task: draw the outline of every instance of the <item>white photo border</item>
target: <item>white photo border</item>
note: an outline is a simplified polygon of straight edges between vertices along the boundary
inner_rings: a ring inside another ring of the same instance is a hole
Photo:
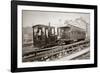
[[[17,19],[18,21],[17,28],[18,26],[17,31],[17,35],[18,33],[17,38],[18,39],[17,42],[18,40],[17,44],[18,48],[17,49],[17,60],[18,68],[36,67],[51,66],[56,66],[60,65],[58,66],[63,65],[73,65],[88,64],[94,64],[94,10],[92,9],[85,9],[71,8],[65,8],[51,7],[37,6],[30,6],[18,5],[18,7],[17,14],[18,12]],[[22,10],[34,10],[49,11],[57,11],[64,12],[62,11],[67,12],[77,12],[84,13],[82,12],[86,13],[90,13],[90,59],[88,60],[76,60],[62,61],[57,61],[43,62],[29,62],[23,63],[22,60]]]

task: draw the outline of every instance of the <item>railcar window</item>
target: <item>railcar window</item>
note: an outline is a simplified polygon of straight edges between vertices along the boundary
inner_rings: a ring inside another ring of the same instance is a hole
[[[52,33],[54,36],[54,29],[52,27]]]
[[[46,36],[48,39],[48,29],[46,29]]]
[[[60,37],[60,29],[58,27],[58,34]]]
[[[42,30],[43,34],[42,35],[46,34],[45,33],[45,28],[43,26]]]
[[[34,30],[34,34],[35,36],[38,29],[36,28],[32,29]]]
[[[40,37],[41,34],[41,29],[38,29],[38,32],[37,32]]]

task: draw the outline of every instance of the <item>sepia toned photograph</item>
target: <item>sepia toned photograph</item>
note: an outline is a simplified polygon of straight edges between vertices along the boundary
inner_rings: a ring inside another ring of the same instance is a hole
[[[64,12],[48,11],[30,10],[22,10],[22,62],[41,62],[58,61],[76,60],[89,60],[90,58],[90,13],[74,12]]]
[[[11,71],[14,72],[36,71],[50,70],[67,69],[82,68],[97,67],[97,6],[95,5],[89,5],[73,4],[53,3],[40,2],[24,1],[11,1]]]

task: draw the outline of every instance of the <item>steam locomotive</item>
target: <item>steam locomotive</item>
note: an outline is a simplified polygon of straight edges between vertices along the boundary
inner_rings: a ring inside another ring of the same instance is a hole
[[[57,45],[68,44],[78,41],[85,40],[86,36],[85,30],[82,29],[78,27],[68,24],[67,26],[63,27],[58,27],[57,30],[57,35],[55,32],[55,27],[43,25],[41,24],[37,24],[39,25],[36,25],[32,27],[33,29],[33,44],[35,47],[42,48],[51,47]]]

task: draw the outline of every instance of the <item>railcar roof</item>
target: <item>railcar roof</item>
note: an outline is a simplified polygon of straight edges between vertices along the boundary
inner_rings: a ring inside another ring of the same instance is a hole
[[[69,26],[65,26],[61,27],[57,27],[62,29],[71,28]]]
[[[68,26],[76,28],[82,31],[84,31],[86,30],[74,25],[68,24]]]
[[[49,28],[50,27],[55,28],[53,26],[49,26],[42,24],[38,24],[33,26],[32,27],[32,28],[37,27],[44,27]]]
[[[82,31],[86,31],[85,30],[79,27],[69,24],[68,25],[61,27],[57,27],[63,29],[64,29],[73,27],[78,29]]]

